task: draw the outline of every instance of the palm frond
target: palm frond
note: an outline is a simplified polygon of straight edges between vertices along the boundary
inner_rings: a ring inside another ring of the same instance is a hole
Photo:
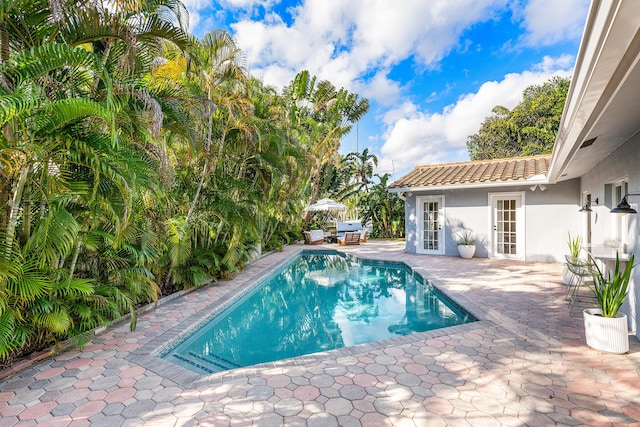
[[[72,324],[72,320],[69,314],[64,310],[62,310],[57,307],[53,307],[50,311],[42,312],[38,313],[33,316],[33,320],[34,324],[54,333],[55,334],[63,334],[71,328]]]
[[[51,206],[44,218],[40,220],[34,229],[30,238],[25,245],[23,252],[28,255],[36,262],[38,267],[44,269],[48,267],[57,267],[62,259],[66,258],[72,251],[75,245],[79,230],[79,224],[74,216],[63,206],[59,204]]]
[[[65,44],[54,44],[35,45],[29,49],[18,52],[12,55],[7,62],[1,69],[7,79],[11,82],[13,87],[18,87],[23,81],[33,81],[42,76],[52,71],[72,67],[80,69],[88,69],[98,73],[105,84],[110,85],[110,78],[102,66],[100,59],[93,53],[81,48],[75,48]]]
[[[74,98],[72,99],[62,99],[51,103],[47,108],[45,114],[39,114],[35,119],[36,131],[36,135],[47,135],[64,126],[77,121],[86,117],[99,118],[103,119],[105,123],[110,125],[114,118],[113,113],[105,104],[82,98]]]
[[[159,15],[152,15],[147,17],[140,23],[137,38],[140,42],[150,42],[159,39],[170,41],[175,44],[181,49],[185,49],[190,46],[191,40],[188,34],[180,28],[172,24],[172,22],[165,19]]]
[[[0,95],[0,124],[2,126],[11,121],[22,116],[26,115],[40,105],[42,101],[31,96],[19,92],[17,93]]]
[[[16,332],[15,318],[12,312],[8,311],[0,312],[0,360],[7,358],[11,354],[24,345],[26,341],[24,335],[21,338]]]
[[[173,217],[175,218],[170,218],[166,221],[167,233],[167,239],[166,241],[169,245],[169,249],[172,265],[178,265],[187,260],[191,253],[191,247],[190,230],[189,226],[186,222],[184,217]]]
[[[93,279],[89,279],[69,278],[71,279],[58,281],[53,283],[51,290],[53,292],[59,297],[63,297],[73,295],[92,295],[94,291]]]
[[[16,255],[12,260],[13,261],[17,271],[14,277],[5,278],[4,282],[4,286],[8,292],[7,297],[13,307],[22,307],[47,294],[52,286],[48,276],[41,272],[33,262],[29,261],[24,261]]]

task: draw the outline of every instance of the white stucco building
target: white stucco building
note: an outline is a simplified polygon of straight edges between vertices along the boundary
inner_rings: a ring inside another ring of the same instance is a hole
[[[640,198],[640,1],[620,0],[593,0],[586,24],[558,135],[551,155],[427,166],[419,167],[390,185],[389,190],[406,199],[406,251],[414,253],[457,255],[456,234],[462,228],[471,230],[477,238],[477,256],[510,258],[531,261],[559,262],[567,252],[567,233],[582,236],[587,249],[616,247],[621,253],[633,254],[640,260],[640,219],[638,214],[611,213],[625,196],[630,208],[637,211]],[[622,310],[629,318],[629,326],[640,338],[640,267],[635,267],[629,297]]]

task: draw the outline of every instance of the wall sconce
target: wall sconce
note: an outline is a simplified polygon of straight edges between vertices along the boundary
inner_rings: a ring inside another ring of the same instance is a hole
[[[599,204],[599,199],[597,198],[596,197],[595,201],[587,200],[587,203],[578,211],[581,212],[592,212],[591,206],[594,202],[596,206],[597,205]]]
[[[622,199],[618,205],[610,211],[611,213],[628,214],[636,214],[637,212],[635,209],[631,208],[627,201],[627,197],[630,196],[639,196],[640,194],[640,193],[627,193]]]

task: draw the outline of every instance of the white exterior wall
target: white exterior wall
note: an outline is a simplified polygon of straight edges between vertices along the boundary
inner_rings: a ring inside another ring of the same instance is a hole
[[[405,205],[406,221],[406,252],[415,253],[418,238],[416,234],[417,226],[416,197],[430,195],[444,195],[445,199],[445,237],[444,242],[446,255],[458,256],[456,241],[458,240],[456,232],[462,228],[471,230],[476,238],[476,257],[489,257],[491,252],[490,244],[492,228],[490,215],[489,194],[519,192],[524,192],[525,248],[525,261],[561,262],[567,252],[567,234],[570,230],[573,236],[581,232],[583,214],[579,213],[580,205],[580,191],[579,180],[572,180],[548,186],[544,192],[537,188],[532,192],[528,186],[522,186],[464,189],[414,193],[406,197]]]
[[[591,208],[597,213],[597,221],[592,213],[592,244],[600,244],[613,239],[613,223],[619,214],[613,214],[608,211],[618,204],[619,200],[612,200],[605,192],[605,185],[622,181],[628,181],[628,193],[640,193],[640,137],[637,135],[601,161],[590,171],[581,177],[581,191],[592,193],[592,199],[599,198],[600,206]],[[638,265],[633,271],[628,300],[621,309],[628,317],[630,329],[640,338],[640,269]],[[626,242],[627,252],[635,254],[637,264],[640,260],[640,219],[637,213],[624,216],[625,225],[623,238]],[[640,212],[640,196],[628,196],[628,202],[631,207]]]

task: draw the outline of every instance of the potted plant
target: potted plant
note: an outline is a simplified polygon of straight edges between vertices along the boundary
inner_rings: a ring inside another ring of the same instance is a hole
[[[570,232],[568,232],[568,239],[569,255],[573,262],[577,264],[579,259],[580,252],[582,248],[582,237],[578,235],[579,236],[572,237]],[[566,264],[563,264],[562,275],[564,284],[567,285],[572,282],[572,278],[573,274],[568,268]]]
[[[585,309],[583,313],[586,341],[589,346],[597,350],[619,354],[628,352],[629,348],[627,321],[627,315],[617,312],[626,299],[631,273],[634,266],[634,254],[630,256],[626,266],[621,270],[618,253],[616,253],[615,267],[613,273],[609,272],[605,274],[595,262],[593,269],[593,284],[589,286],[597,301],[599,308]]]
[[[476,246],[475,245],[475,239],[472,234],[470,230],[463,230],[457,234],[459,238],[457,244],[459,253],[461,257],[467,259],[472,258],[475,253]]]

